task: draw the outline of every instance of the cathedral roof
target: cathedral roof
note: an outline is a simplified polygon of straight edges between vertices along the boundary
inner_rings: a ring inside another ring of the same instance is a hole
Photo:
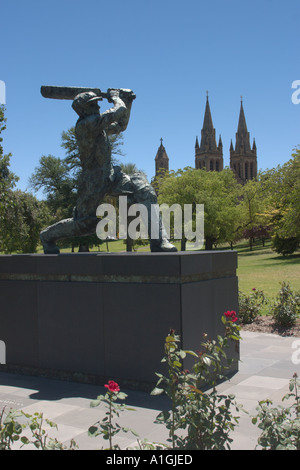
[[[169,160],[169,158],[166,152],[165,148],[162,143],[163,141],[162,137],[161,139],[161,143],[158,149],[155,159],[156,161],[164,159],[165,160]]]

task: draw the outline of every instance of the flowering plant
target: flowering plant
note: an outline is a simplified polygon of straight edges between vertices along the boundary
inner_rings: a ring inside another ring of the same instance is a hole
[[[224,378],[224,371],[227,367],[226,362],[230,363],[226,351],[232,341],[238,342],[240,338],[239,332],[240,328],[236,323],[237,316],[235,311],[226,311],[221,319],[225,327],[225,336],[219,336],[214,340],[209,339],[204,334],[204,341],[201,345],[201,351],[181,350],[179,346],[181,340],[172,329],[165,340],[165,356],[162,361],[167,364],[168,372],[167,376],[157,373],[158,382],[151,394],[156,395],[166,393],[171,399],[172,407],[171,411],[163,411],[156,417],[156,422],[164,424],[169,430],[169,440],[173,449],[223,450],[230,449],[231,438],[230,433],[238,422],[239,417],[232,414],[232,407],[239,410],[233,395],[226,396],[218,393],[216,387],[217,383]],[[190,371],[183,368],[183,362],[189,354],[195,359]],[[203,391],[203,387],[210,389],[206,392]],[[185,436],[181,435],[182,430],[185,430]]]
[[[113,437],[121,431],[125,432],[129,431],[136,436],[138,436],[136,432],[126,427],[120,427],[117,423],[113,423],[113,417],[120,417],[120,412],[124,410],[133,410],[133,408],[129,408],[124,404],[120,404],[114,403],[118,400],[124,400],[127,396],[125,393],[121,392],[118,383],[110,379],[109,382],[103,386],[108,389],[105,395],[99,395],[96,400],[93,400],[90,405],[92,407],[97,407],[103,402],[107,409],[105,416],[101,421],[99,421],[89,428],[88,432],[89,436],[94,437],[101,435],[104,439],[109,441],[109,450],[118,450],[120,446],[112,444]]]
[[[228,320],[233,322],[233,323],[237,321],[238,319],[235,311],[229,311],[229,309],[226,313],[225,311],[224,314],[227,319]]]
[[[242,292],[239,292],[239,311],[240,321],[245,324],[249,324],[254,322],[260,314],[262,307],[268,303],[268,300],[265,295],[260,289],[252,288],[251,294],[246,294]]]
[[[108,387],[109,392],[111,392],[115,393],[120,391],[119,385],[115,382],[111,380],[107,382],[109,383],[104,385],[107,389]]]

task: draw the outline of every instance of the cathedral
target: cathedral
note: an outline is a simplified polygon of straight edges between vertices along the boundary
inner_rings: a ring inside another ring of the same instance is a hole
[[[243,107],[243,103],[241,99],[239,119],[235,140],[235,147],[231,139],[230,150],[230,167],[234,173],[239,183],[244,184],[249,180],[254,179],[257,175],[257,155],[255,139],[254,138],[252,148],[250,144],[250,135],[248,131]],[[221,136],[219,138],[218,145],[217,142],[210,109],[208,94],[206,100],[206,104],[200,142],[196,136],[195,151],[195,169],[205,169],[209,171],[222,171],[224,167],[223,162],[223,146]],[[169,170],[169,158],[164,147],[161,138],[161,143],[155,158],[155,175],[157,175],[160,169]]]

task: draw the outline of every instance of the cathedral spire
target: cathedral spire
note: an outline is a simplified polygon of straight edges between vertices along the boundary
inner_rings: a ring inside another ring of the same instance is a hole
[[[161,142],[156,155],[155,160],[155,165],[156,175],[158,174],[160,170],[169,170],[169,158],[163,145],[163,140],[161,137],[160,142]]]
[[[250,144],[250,135],[248,131],[243,106],[242,96],[241,98],[240,112],[239,116],[238,127],[236,135],[236,145],[235,150],[239,151],[240,148],[244,150],[241,151],[247,152],[251,149]]]
[[[211,114],[209,102],[208,97],[208,93],[207,91],[206,101],[206,105],[204,117],[203,126],[203,130],[206,131],[213,132],[214,128],[213,129],[213,124]]]
[[[215,128],[214,130],[209,101],[208,97],[208,93],[207,91],[206,100],[206,104],[204,117],[202,131],[201,129],[201,134],[200,151],[202,152],[210,150],[211,151],[215,151],[217,148],[215,134]]]
[[[252,150],[250,143],[250,135],[248,131],[245,116],[243,105],[242,96],[241,98],[240,111],[238,124],[238,128],[236,134],[236,141],[235,148],[233,147],[232,140],[230,146],[230,167],[234,172],[239,182],[243,184],[257,176],[257,165],[256,144],[254,139]]]
[[[238,127],[238,132],[248,132],[247,130],[247,126],[244,112],[243,105],[242,96],[241,99],[240,111]]]
[[[196,168],[205,168],[208,170],[212,170],[221,171],[223,168],[223,148],[221,139],[219,139],[219,144],[217,147],[215,131],[213,124],[208,96],[208,92],[206,92],[206,103],[204,116],[203,125],[201,132],[201,139],[199,147],[198,140],[196,140],[195,151],[195,162]]]
[[[218,148],[222,148],[223,147],[222,138],[221,140],[221,135],[220,133],[219,138]]]

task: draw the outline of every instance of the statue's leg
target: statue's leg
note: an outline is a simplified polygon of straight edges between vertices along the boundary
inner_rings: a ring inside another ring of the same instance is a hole
[[[72,218],[62,220],[52,225],[41,232],[40,237],[44,249],[44,253],[49,254],[55,254],[59,253],[59,249],[56,244],[57,241],[61,239],[92,235],[96,233],[96,227],[99,221],[99,220],[96,216],[96,210],[98,205],[103,199],[109,186],[109,180],[101,183],[96,177],[92,178],[88,174],[88,181],[82,179],[82,185],[78,192],[78,197],[76,206],[74,209]]]
[[[87,217],[78,219],[72,218],[62,220],[50,226],[44,230],[40,233],[40,238],[43,245],[44,253],[47,254],[58,254],[60,251],[56,244],[57,240],[79,236],[91,235],[95,233],[97,224],[99,221],[96,216],[94,217]]]
[[[147,210],[147,219],[148,234],[150,241],[150,247],[152,252],[173,252],[177,251],[176,247],[169,242],[167,235],[162,223],[162,218],[157,206],[157,197],[153,187],[149,184],[144,176],[140,173],[136,173],[130,176],[120,172],[116,176],[116,177],[112,187],[112,193],[117,196],[123,195],[127,195],[129,204],[137,203],[145,206]],[[156,225],[157,238],[152,238],[152,229],[153,224]]]

